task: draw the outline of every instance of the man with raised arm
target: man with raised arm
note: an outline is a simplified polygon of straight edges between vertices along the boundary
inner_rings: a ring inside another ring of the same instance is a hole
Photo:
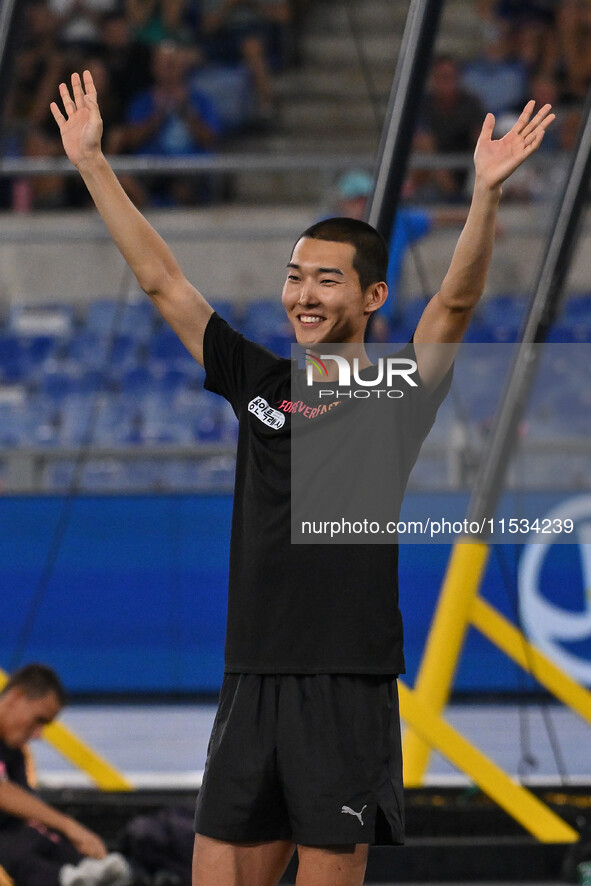
[[[225,674],[195,818],[194,886],[276,886],[296,847],[299,858],[297,883],[307,886],[361,886],[378,808],[385,814],[395,843],[403,843],[402,778],[396,676],[404,670],[401,617],[398,608],[396,545],[292,545],[290,531],[290,463],[292,418],[291,361],[278,358],[230,329],[186,278],[169,248],[128,199],[101,152],[101,120],[93,81],[88,72],[59,87],[64,110],[51,104],[66,152],[80,172],[111,235],[145,291],[206,372],[205,387],[229,399],[240,422],[231,546]],[[531,101],[506,137],[493,141],[494,116],[487,114],[475,153],[476,184],[469,214],[441,288],[427,305],[413,337],[418,369],[416,393],[396,402],[399,410],[386,451],[397,460],[400,498],[417,453],[448,387],[451,362],[483,290],[490,261],[502,182],[537,149],[553,116],[548,105],[536,112]],[[368,319],[386,300],[387,248],[378,233],[363,221],[330,218],[309,228],[297,241],[289,260],[282,301],[299,343],[312,349],[322,343],[356,345],[364,362],[363,341]],[[397,434],[410,426],[416,443],[409,448]],[[338,422],[347,411],[339,401],[327,415]],[[448,344],[443,356],[425,347],[430,343]],[[299,413],[317,421],[306,405]]]

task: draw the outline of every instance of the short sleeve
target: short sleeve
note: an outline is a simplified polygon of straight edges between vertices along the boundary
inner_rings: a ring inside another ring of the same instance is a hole
[[[204,336],[204,366],[206,373],[204,387],[211,392],[221,395],[230,402],[237,414],[244,399],[256,381],[269,368],[277,364],[280,359],[261,346],[247,339],[227,324],[215,311],[207,324]]]

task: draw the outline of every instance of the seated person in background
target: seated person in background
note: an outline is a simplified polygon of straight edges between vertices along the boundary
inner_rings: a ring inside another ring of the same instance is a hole
[[[460,207],[448,207],[430,209],[399,204],[390,236],[387,282],[393,304],[389,308],[394,311],[393,321],[396,317],[397,304],[404,261],[408,248],[438,227],[451,227],[463,225],[467,217],[467,210]],[[366,218],[369,199],[373,191],[373,179],[368,171],[361,169],[349,171],[340,177],[336,186],[337,198],[330,214],[362,220]],[[382,311],[373,320],[383,317]]]
[[[468,61],[463,67],[462,78],[463,87],[478,98],[483,106],[496,115],[518,106],[523,106],[527,92],[527,70],[524,63],[512,56],[507,29],[500,27],[490,28],[483,43],[481,56]]]
[[[164,42],[154,47],[152,64],[153,86],[134,98],[128,110],[120,147],[133,154],[175,157],[212,153],[218,138],[219,128],[216,111],[208,97],[190,88],[189,79],[190,55],[186,50],[170,42]],[[152,179],[149,192],[154,201],[164,205],[206,202],[209,197],[209,180],[203,176],[185,177],[180,178]]]
[[[185,43],[189,38],[189,34],[185,24],[185,15],[191,3],[186,0],[125,0],[125,10],[128,23],[132,30],[135,39],[144,44],[152,45],[167,40]]]
[[[119,10],[105,14],[101,19],[101,46],[100,55],[108,70],[110,83],[116,83],[117,87],[111,100],[117,102],[120,121],[124,119],[127,108],[132,98],[149,87],[151,83],[151,54],[150,47],[136,38],[124,13]]]
[[[103,883],[112,886],[128,886],[132,881],[131,869],[123,856],[116,853],[108,854],[104,843],[99,836],[47,804],[35,795],[29,783],[24,749],[29,740],[39,737],[43,727],[54,720],[65,704],[65,692],[57,675],[45,665],[30,664],[14,673],[0,694],[0,864],[13,879],[16,886],[98,886]]]
[[[484,111],[478,98],[470,93],[462,87],[458,62],[453,56],[441,55],[435,59],[431,72],[427,93],[422,103],[419,124],[420,131],[432,139],[434,148],[437,153],[472,153],[475,147]],[[451,189],[446,198],[456,201],[462,197],[467,175],[464,170],[454,170],[449,173]]]
[[[202,0],[202,23],[203,37],[208,41],[210,58],[224,62],[243,61],[251,76],[255,87],[260,120],[270,120],[273,116],[273,90],[271,77],[270,42],[291,21],[291,8],[286,0],[223,0]]]
[[[118,0],[48,0],[49,7],[54,14],[58,18],[60,43],[65,50],[78,50],[82,49],[95,50],[100,46],[101,39],[100,30],[100,21],[103,14],[116,10],[119,4]]]

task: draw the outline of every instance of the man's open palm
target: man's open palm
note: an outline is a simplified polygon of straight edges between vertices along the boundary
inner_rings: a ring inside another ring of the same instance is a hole
[[[543,106],[532,119],[535,103],[532,99],[526,106],[511,130],[503,138],[494,140],[492,136],[495,124],[495,118],[490,112],[486,117],[475,150],[474,159],[477,176],[481,177],[490,187],[501,185],[521,163],[537,150],[541,143],[546,129],[555,118],[549,104]]]
[[[72,94],[64,82],[60,84],[60,94],[63,104],[65,115],[61,112],[57,102],[52,102],[50,108],[59,127],[64,148],[68,157],[77,168],[82,161],[97,155],[101,151],[102,121],[97,102],[97,94],[90,71],[84,71],[84,88],[77,73],[72,74],[71,80],[72,86]]]

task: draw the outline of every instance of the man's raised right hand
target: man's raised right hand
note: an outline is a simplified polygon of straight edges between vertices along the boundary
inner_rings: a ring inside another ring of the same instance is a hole
[[[61,83],[59,88],[65,114],[64,116],[56,102],[51,102],[50,109],[59,127],[64,148],[69,159],[78,169],[85,161],[94,159],[101,155],[101,141],[103,125],[97,101],[97,93],[90,71],[84,71],[84,87],[77,72],[71,76],[72,94],[65,83]]]

